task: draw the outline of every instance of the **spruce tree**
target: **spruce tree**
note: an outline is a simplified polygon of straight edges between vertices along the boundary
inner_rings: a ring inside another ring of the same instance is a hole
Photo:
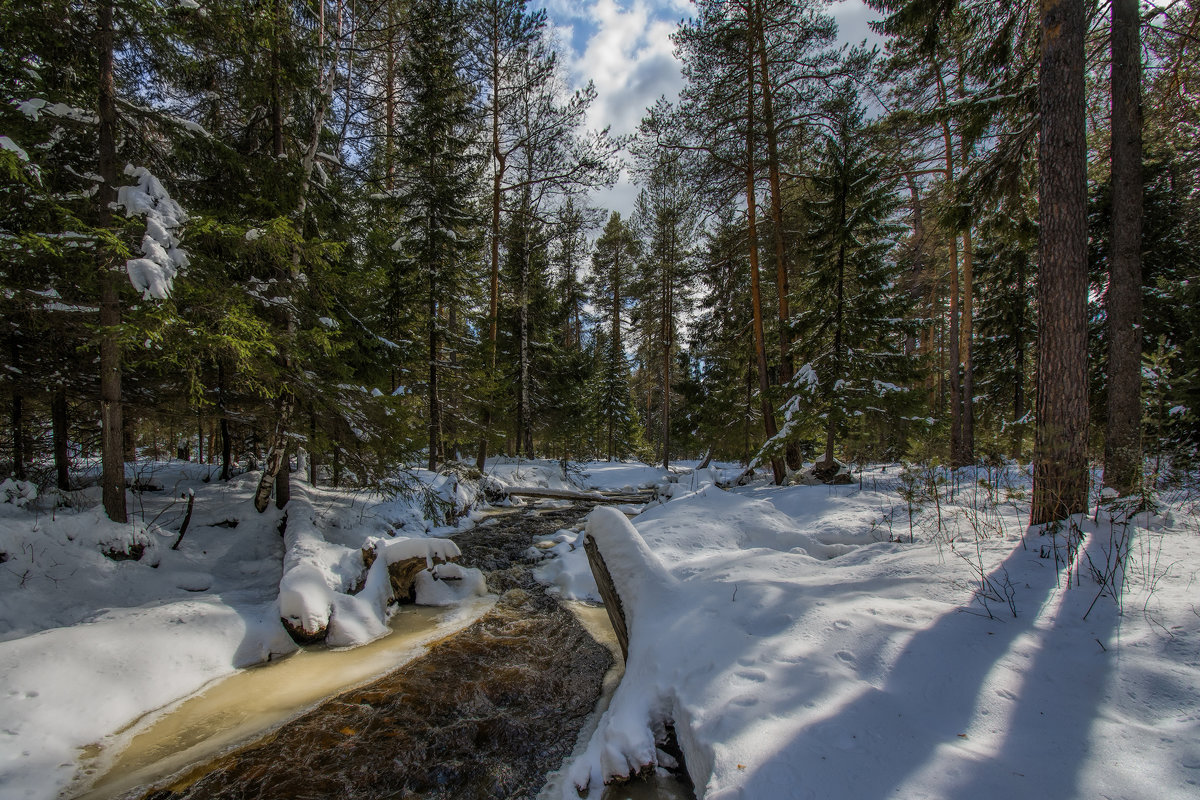
[[[447,323],[450,310],[464,296],[475,242],[472,236],[477,217],[474,194],[478,163],[472,149],[476,120],[472,108],[474,90],[465,73],[465,9],[455,0],[418,0],[409,9],[409,46],[397,71],[411,97],[407,117],[400,123],[396,145],[398,176],[396,196],[403,210],[394,246],[398,256],[396,282],[423,300],[417,316],[421,324],[427,365],[425,386],[429,469],[436,470],[444,460],[442,389]]]

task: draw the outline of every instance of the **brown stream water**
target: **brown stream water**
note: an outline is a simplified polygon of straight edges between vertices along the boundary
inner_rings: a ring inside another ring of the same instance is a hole
[[[463,552],[462,564],[487,569],[490,590],[502,596],[489,611],[486,604],[452,610],[405,607],[392,622],[397,632],[369,645],[346,651],[307,650],[281,662],[241,672],[187,701],[136,735],[81,800],[110,800],[117,797],[151,800],[269,800],[456,798],[475,800],[561,796],[559,768],[593,726],[622,673],[614,661],[615,640],[604,609],[575,604],[568,610],[534,583],[524,555],[530,544],[576,522],[582,512],[578,507],[531,514],[503,514],[455,538]],[[652,779],[605,789],[604,800],[692,797],[689,788],[671,779]]]

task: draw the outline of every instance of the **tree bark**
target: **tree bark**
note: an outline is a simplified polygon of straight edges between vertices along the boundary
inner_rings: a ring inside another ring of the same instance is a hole
[[[1031,524],[1038,525],[1087,511],[1088,489],[1087,456],[1087,277],[1086,162],[1084,65],[1085,14],[1083,0],[1041,0],[1042,55],[1039,88],[1041,131],[1039,146],[1039,227],[1037,420]]]
[[[276,478],[274,482],[275,494],[275,504],[278,509],[283,509],[290,499],[291,494],[290,487],[290,443],[285,440],[278,463]]]
[[[1104,484],[1125,495],[1137,490],[1142,472],[1141,409],[1142,296],[1141,256],[1143,211],[1141,76],[1138,0],[1112,0],[1112,140],[1112,247],[1109,283],[1105,301],[1108,328],[1109,352]]]
[[[959,467],[975,463],[974,439],[973,354],[973,241],[969,219],[963,235],[962,273],[962,300],[959,350],[962,363],[961,402],[961,436],[959,460]]]
[[[770,79],[766,46],[762,0],[755,0],[753,5],[754,25],[756,33],[760,81],[763,98],[763,118],[767,147],[768,183],[771,208],[771,222],[776,271],[780,356],[780,384],[786,386],[791,382],[795,372],[794,362],[791,350],[790,309],[790,290],[785,251],[777,125],[774,109],[773,88]],[[785,461],[788,468],[796,470],[802,466],[800,443],[794,440],[786,442]]]
[[[219,424],[221,448],[221,481],[227,481],[231,478],[232,460],[232,444],[228,419],[226,414],[225,401],[225,396],[227,388],[225,371],[223,361],[218,358],[218,392],[217,407],[220,420]]]
[[[111,520],[118,523],[127,523],[124,465],[124,436],[121,393],[121,356],[119,334],[121,319],[119,288],[122,275],[114,267],[110,253],[100,254],[99,263],[101,288],[99,309],[100,337],[100,395],[102,438],[102,494],[105,511]],[[97,218],[103,222],[110,214],[109,205],[117,199],[116,114],[113,8],[113,0],[102,0],[98,5],[98,23],[97,46],[99,64],[98,139],[98,171],[102,180],[97,195]]]
[[[11,383],[12,389],[10,413],[12,441],[13,477],[22,481],[26,480],[26,469],[25,434],[21,373],[20,347],[15,335],[10,339],[11,349],[11,365],[14,371]]]
[[[506,154],[501,152],[500,139],[500,46],[499,9],[493,6],[491,66],[492,93],[491,110],[491,153],[494,167],[491,206],[489,325],[488,353],[489,357],[489,376],[493,382],[489,390],[494,393],[495,389],[498,336],[499,268],[500,225],[503,178],[506,168]],[[483,408],[483,432],[480,439],[476,462],[477,469],[482,471],[485,465],[493,416],[491,397]]]
[[[54,463],[56,468],[57,486],[61,491],[68,491],[70,487],[69,467],[69,447],[68,443],[69,429],[68,407],[65,388],[58,386],[53,393],[51,401],[51,410],[53,438]]]
[[[843,367],[844,287],[846,252],[844,241],[838,249],[833,356],[833,374],[834,380],[830,387],[836,386],[838,380],[843,378]],[[826,441],[824,457],[825,471],[832,479],[836,473],[834,455],[836,424],[842,411],[841,399],[835,389],[831,388],[827,420]],[[847,215],[846,187],[844,185],[839,188],[838,208],[839,218],[839,227],[844,229]]]
[[[1012,433],[1010,443],[1010,455],[1015,460],[1020,461],[1023,454],[1024,423],[1022,421],[1026,413],[1025,370],[1025,355],[1026,343],[1023,335],[1025,325],[1026,303],[1018,302],[1014,341],[1014,400]],[[1023,261],[1018,265],[1016,278],[1018,294],[1023,297],[1025,293],[1026,274]]]
[[[748,74],[745,185],[747,208],[747,228],[751,283],[751,294],[755,348],[761,408],[767,441],[773,439],[778,433],[770,395],[770,384],[766,360],[763,315],[761,298],[756,217],[756,200],[755,139],[754,135],[755,113],[754,87],[755,83],[754,40],[752,31],[747,34],[747,70]],[[781,485],[786,477],[783,460],[776,456],[771,458],[774,484]]]

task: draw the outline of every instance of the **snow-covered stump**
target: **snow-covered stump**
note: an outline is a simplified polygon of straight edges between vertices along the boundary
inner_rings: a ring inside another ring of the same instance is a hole
[[[459,548],[451,540],[435,539],[409,539],[389,542],[381,539],[374,539],[362,549],[365,570],[368,574],[377,560],[382,549],[391,589],[391,599],[403,602],[412,602],[416,596],[417,577],[422,571],[431,570],[436,566],[457,562],[461,554]]]
[[[299,491],[288,504],[283,575],[279,586],[279,608],[282,625],[299,645],[323,642],[336,647],[360,645],[387,634],[388,606],[397,598],[444,606],[467,596],[487,593],[481,573],[448,564],[461,556],[458,546],[450,540],[430,538],[372,538],[359,550],[328,542],[316,524],[317,513],[306,490]],[[442,571],[423,584],[419,577],[422,572],[431,571],[442,564]],[[445,579],[456,583],[456,591],[442,584]]]
[[[590,786],[618,782],[652,770],[660,764],[655,737],[674,716],[675,703],[670,691],[658,685],[655,648],[657,643],[655,609],[669,607],[668,598],[677,588],[678,580],[670,574],[624,514],[611,507],[598,507],[589,515],[585,530],[585,548],[596,551],[597,561],[592,564],[598,587],[608,584],[619,609],[613,623],[627,628],[626,672],[584,753],[572,765],[569,776],[572,784],[582,793]],[[612,618],[613,612],[604,588],[600,588]],[[596,562],[604,566],[596,570]]]

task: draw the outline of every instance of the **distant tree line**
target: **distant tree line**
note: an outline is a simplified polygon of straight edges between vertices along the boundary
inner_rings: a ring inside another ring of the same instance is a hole
[[[69,489],[74,464],[99,462],[107,514],[125,520],[125,465],[138,451],[262,470],[257,503],[287,502],[291,459],[303,449],[310,481],[384,484],[400,463],[460,469],[494,455],[674,459],[707,455],[769,465],[778,483],[807,461],[830,478],[845,464],[920,457],[960,466],[1003,457],[1035,460],[1035,520],[1055,519],[1086,506],[1088,460],[1103,460],[1106,484],[1126,494],[1169,472],[1190,470],[1200,438],[1200,141],[1199,6],[1190,0],[1142,11],[1135,0],[1113,0],[1110,18],[1078,0],[1008,7],[964,0],[873,0],[884,50],[840,47],[825,4],[803,0],[700,0],[674,36],[686,83],[677,102],[658,101],[629,139],[585,129],[594,89],[568,90],[544,13],[519,0],[114,0],[1,4],[0,104],[0,384],[10,415],[1,437],[7,474]],[[623,153],[641,193],[626,217],[589,206],[589,192],[615,182]]]

